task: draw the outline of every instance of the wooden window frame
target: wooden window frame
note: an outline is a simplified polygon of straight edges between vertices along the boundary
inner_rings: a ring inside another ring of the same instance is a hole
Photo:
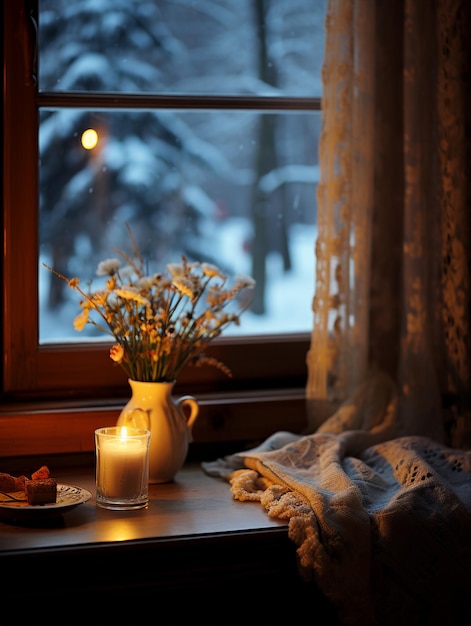
[[[85,105],[119,109],[132,103],[135,108],[172,108],[184,106],[184,101],[174,96],[156,98],[151,95],[129,97],[125,94],[38,93],[35,73],[34,20],[38,4],[33,0],[3,3],[4,22],[3,175],[3,229],[4,237],[2,307],[2,398],[0,410],[0,457],[46,453],[81,452],[93,449],[93,429],[114,423],[120,408],[129,396],[129,387],[123,371],[110,363],[106,346],[69,344],[39,345],[38,312],[38,129],[40,108]],[[207,353],[225,362],[234,373],[230,380],[213,368],[187,368],[177,382],[175,394],[190,393],[200,399],[201,411],[194,433],[196,443],[256,441],[281,428],[298,431],[306,425],[304,391],[307,376],[306,357],[310,342],[308,333],[218,339]],[[320,99],[280,99],[252,97],[238,99],[237,106],[255,110],[320,110]],[[225,97],[191,97],[191,108],[234,108],[233,99]]]

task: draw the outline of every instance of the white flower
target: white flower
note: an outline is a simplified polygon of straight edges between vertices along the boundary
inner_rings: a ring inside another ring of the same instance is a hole
[[[235,279],[236,286],[239,288],[254,288],[256,284],[256,282],[252,277],[244,275],[236,275],[234,281]]]
[[[147,276],[143,276],[136,281],[136,288],[140,290],[148,290],[152,287],[153,281],[152,277]]]
[[[184,266],[180,264],[169,264],[168,263],[167,268],[172,276],[173,277],[181,277],[185,276]]]
[[[96,271],[96,275],[99,276],[113,275],[121,266],[121,261],[116,258],[110,258],[102,261],[99,264]]]

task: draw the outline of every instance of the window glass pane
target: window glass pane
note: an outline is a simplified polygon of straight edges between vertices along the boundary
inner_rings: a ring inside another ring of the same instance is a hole
[[[74,331],[72,321],[79,312],[78,294],[42,266],[43,261],[68,277],[80,277],[83,287],[94,275],[99,262],[114,255],[113,247],[132,252],[125,224],[129,223],[145,258],[156,263],[155,271],[163,270],[168,262],[179,262],[182,252],[191,260],[212,262],[231,275],[238,273],[252,275],[257,282],[250,309],[243,314],[241,326],[226,330],[226,334],[308,332],[312,325],[311,301],[314,288],[314,253],[320,112],[194,111],[90,111],[67,109],[40,112],[40,343],[84,340],[86,333]],[[84,149],[81,136],[89,128],[97,131],[98,142],[93,149]]]
[[[41,91],[106,91],[186,94],[243,94],[321,97],[321,64],[323,60],[325,0],[197,0],[182,2],[171,0],[39,0],[39,87]]]

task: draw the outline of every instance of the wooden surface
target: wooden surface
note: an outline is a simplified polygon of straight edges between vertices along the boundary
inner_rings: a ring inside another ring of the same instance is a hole
[[[312,583],[305,582],[299,574],[295,545],[289,538],[287,523],[270,518],[259,503],[243,503],[233,500],[228,483],[205,475],[198,463],[184,467],[178,474],[174,483],[151,486],[149,508],[131,512],[110,511],[96,507],[93,469],[69,468],[54,473],[59,483],[76,485],[89,490],[94,497],[55,520],[28,525],[0,522],[1,626],[13,626],[19,623],[56,625],[95,624],[133,624],[154,623],[163,626],[186,622],[196,625],[215,626],[277,624],[288,609],[297,620],[317,614],[323,616],[323,625],[337,625],[334,612]]]
[[[118,542],[150,540],[159,541],[168,538],[188,537],[192,538],[216,534],[249,532],[265,530],[287,533],[285,523],[270,518],[258,503],[243,503],[233,500],[228,483],[205,474],[197,463],[181,469],[173,483],[149,486],[149,508],[135,511],[109,511],[96,506],[93,468],[85,469],[70,468],[62,471],[55,471],[54,475],[58,482],[82,487],[92,492],[92,498],[53,521],[23,524],[0,520],[0,556],[20,550],[66,549],[73,546],[103,544]]]
[[[0,459],[8,466],[7,460],[21,456],[42,455],[76,454],[95,451],[94,432],[96,428],[115,425],[120,412],[127,400],[118,398],[107,400],[93,406],[83,405],[76,399],[71,399],[60,408],[34,401],[33,406],[8,404],[4,401],[0,404]],[[279,389],[267,391],[213,397],[195,394],[200,406],[200,412],[192,430],[195,444],[221,444],[233,442],[235,452],[243,449],[242,442],[248,442],[250,446],[256,445],[278,430],[288,430],[292,432],[301,432],[307,427],[304,389],[288,390]]]

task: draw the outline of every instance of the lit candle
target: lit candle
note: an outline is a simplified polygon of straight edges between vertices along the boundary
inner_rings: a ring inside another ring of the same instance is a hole
[[[97,461],[97,489],[104,498],[128,499],[137,498],[147,488],[148,478],[147,447],[146,438],[140,437],[128,436],[126,426],[116,430],[117,436],[108,435],[100,440],[100,450]]]

